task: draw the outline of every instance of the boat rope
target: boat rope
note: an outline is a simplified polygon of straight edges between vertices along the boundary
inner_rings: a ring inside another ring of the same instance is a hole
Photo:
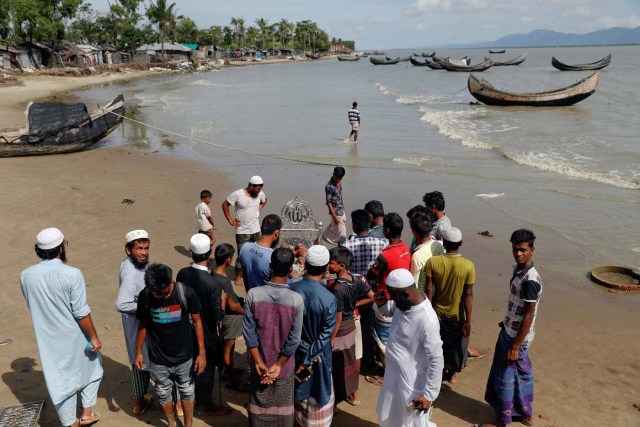
[[[615,99],[613,99],[607,95],[604,91],[601,90],[597,92],[600,93],[608,99],[610,105],[613,101],[613,103],[617,103],[623,105],[633,107],[638,105],[636,104],[632,104],[626,103],[622,101]]]
[[[209,141],[175,132],[146,123],[140,121],[111,111],[110,113],[127,120],[163,133],[176,136],[199,143],[201,143],[228,150],[250,155],[278,160],[309,164],[313,165],[328,166],[334,167],[337,163],[330,163],[318,161],[307,160],[255,152],[248,150],[226,146]],[[371,166],[361,165],[342,164],[345,167],[354,168],[369,169]],[[397,167],[376,166],[375,169],[397,170]]]
[[[443,96],[429,101],[429,102],[438,101],[442,99],[450,98],[459,93],[467,89],[467,86],[466,86],[461,89],[448,95]]]

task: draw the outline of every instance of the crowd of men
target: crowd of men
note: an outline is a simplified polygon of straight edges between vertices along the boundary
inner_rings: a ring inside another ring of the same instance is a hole
[[[150,405],[149,384],[153,380],[155,394],[170,427],[176,426],[178,416],[187,427],[193,424],[194,404],[203,415],[225,416],[232,408],[214,404],[212,394],[216,367],[231,389],[249,393],[248,408],[250,426],[330,426],[338,403],[345,401],[354,406],[362,404],[358,392],[361,367],[369,373],[364,379],[381,387],[376,408],[379,426],[431,426],[431,410],[444,380],[454,383],[467,361],[473,309],[474,264],[459,253],[463,235],[444,212],[444,196],[438,191],[427,193],[420,204],[406,214],[413,238],[409,246],[401,239],[405,220],[396,212],[385,213],[381,202],[374,200],[350,212],[354,235],[347,237],[342,187],[345,169],[336,167],[325,189],[327,207],[332,220],[322,236],[332,249],[317,243],[292,247],[281,241],[282,219],[277,215],[259,216],[267,202],[261,176],[251,177],[247,186],[234,192],[222,203],[222,213],[236,232],[236,248],[226,242],[215,246],[214,223],[209,207],[213,195],[205,189],[196,210],[198,231],[188,242],[192,264],[174,275],[169,265],[149,264],[150,236],[144,229],[127,232],[115,309],[121,313],[125,342],[132,373],[133,414],[142,415]],[[48,228],[37,234],[35,250],[41,262],[21,272],[20,283],[32,317],[47,387],[63,426],[92,425],[101,418],[94,408],[102,375],[101,344],[92,321],[82,272],[66,264],[66,240],[58,228]],[[511,280],[507,311],[503,319],[484,398],[497,412],[493,426],[505,426],[514,421],[532,425],[533,371],[527,354],[535,333],[535,319],[543,285],[532,261],[535,234],[522,228],[510,236],[515,263]],[[242,336],[247,343],[249,382],[243,382],[233,360],[236,339]],[[227,273],[237,252],[235,285],[245,287],[246,299],[239,297]],[[82,399],[82,414],[77,418],[77,393]]]

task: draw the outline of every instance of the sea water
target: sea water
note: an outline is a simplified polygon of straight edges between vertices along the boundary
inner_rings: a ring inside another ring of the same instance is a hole
[[[613,53],[612,65],[601,71],[601,83],[594,95],[571,107],[547,108],[470,105],[475,100],[466,89],[468,74],[433,70],[404,62],[389,66],[373,66],[366,57],[354,63],[325,60],[226,68],[217,72],[162,76],[92,89],[78,94],[84,102],[104,102],[122,91],[135,118],[151,127],[126,121],[110,138],[108,144],[161,152],[173,156],[197,158],[226,173],[240,188],[254,173],[265,177],[265,192],[279,186],[287,200],[269,200],[273,213],[296,194],[310,201],[316,217],[326,222],[323,188],[335,164],[345,166],[344,192],[347,211],[361,207],[370,199],[380,199],[388,210],[403,214],[429,191],[440,190],[445,194],[449,218],[467,235],[486,229],[507,244],[512,229],[530,227],[539,235],[538,252],[549,268],[583,277],[591,268],[601,264],[640,265],[640,128],[639,47],[535,48],[509,49],[503,55],[489,55],[485,49],[461,49],[436,52],[440,56],[471,57],[473,63],[482,62],[485,55],[504,61],[526,53],[528,59],[520,66],[495,67],[477,74],[499,88],[514,91],[541,91],[569,86],[592,72],[562,72],[551,67],[552,55],[567,63],[587,63]],[[356,100],[363,119],[358,144],[344,143],[348,134],[347,111]],[[227,195],[215,194],[215,183],[203,183],[219,200]],[[413,51],[387,52],[388,56],[406,55]]]

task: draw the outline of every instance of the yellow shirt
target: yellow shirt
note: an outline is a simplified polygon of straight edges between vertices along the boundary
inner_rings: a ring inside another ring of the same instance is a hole
[[[433,292],[432,305],[439,319],[454,322],[464,322],[466,319],[462,298],[464,286],[475,283],[475,271],[474,264],[469,260],[457,253],[430,257],[424,268],[424,274],[431,277],[433,288]]]

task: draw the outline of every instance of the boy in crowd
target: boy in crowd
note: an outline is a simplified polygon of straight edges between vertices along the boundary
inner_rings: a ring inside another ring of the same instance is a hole
[[[214,233],[214,224],[209,206],[212,199],[212,193],[208,190],[202,190],[200,194],[201,202],[197,205],[195,209],[198,226],[198,232],[207,235],[211,242],[212,248],[216,240]]]
[[[351,273],[350,268],[353,258],[352,253],[345,247],[339,246],[332,249],[329,253],[329,260],[328,271],[333,274],[337,277],[328,281],[327,287],[335,295],[337,307],[336,324],[331,341],[333,353],[333,378],[337,404],[344,400],[355,406],[360,404],[358,396],[360,363],[360,359],[356,353],[357,339],[362,337],[357,337],[355,322],[356,307],[373,304],[374,293],[366,282],[363,276]]]
[[[184,427],[191,427],[193,418],[193,405],[195,396],[194,375],[200,375],[206,367],[206,357],[203,328],[200,315],[201,306],[194,291],[180,283],[173,280],[171,267],[161,264],[151,264],[145,273],[145,288],[138,296],[138,303],[136,316],[138,320],[138,333],[135,363],[137,369],[142,370],[146,368],[142,351],[145,340],[148,336],[150,370],[155,386],[157,397],[170,427],[176,427],[171,394],[174,385],[177,389],[184,412]],[[198,354],[194,362],[194,345],[193,328],[197,337]],[[193,320],[194,328],[190,325],[189,316]]]
[[[234,290],[231,282],[227,275],[227,268],[232,264],[235,251],[232,245],[224,243],[219,245],[215,248],[214,255],[216,265],[215,269],[210,272],[215,286],[221,289],[227,296],[226,302],[225,315],[222,320],[221,331],[223,342],[223,356],[224,370],[227,380],[227,387],[238,391],[247,392],[249,387],[236,378],[236,371],[233,358],[235,347],[236,339],[242,335],[242,322],[244,311],[240,300]]]
[[[324,241],[333,245],[343,244],[346,240],[346,218],[342,193],[342,187],[341,182],[345,174],[345,169],[340,166],[336,166],[329,182],[325,185],[326,204],[332,220],[325,230],[322,237]]]

